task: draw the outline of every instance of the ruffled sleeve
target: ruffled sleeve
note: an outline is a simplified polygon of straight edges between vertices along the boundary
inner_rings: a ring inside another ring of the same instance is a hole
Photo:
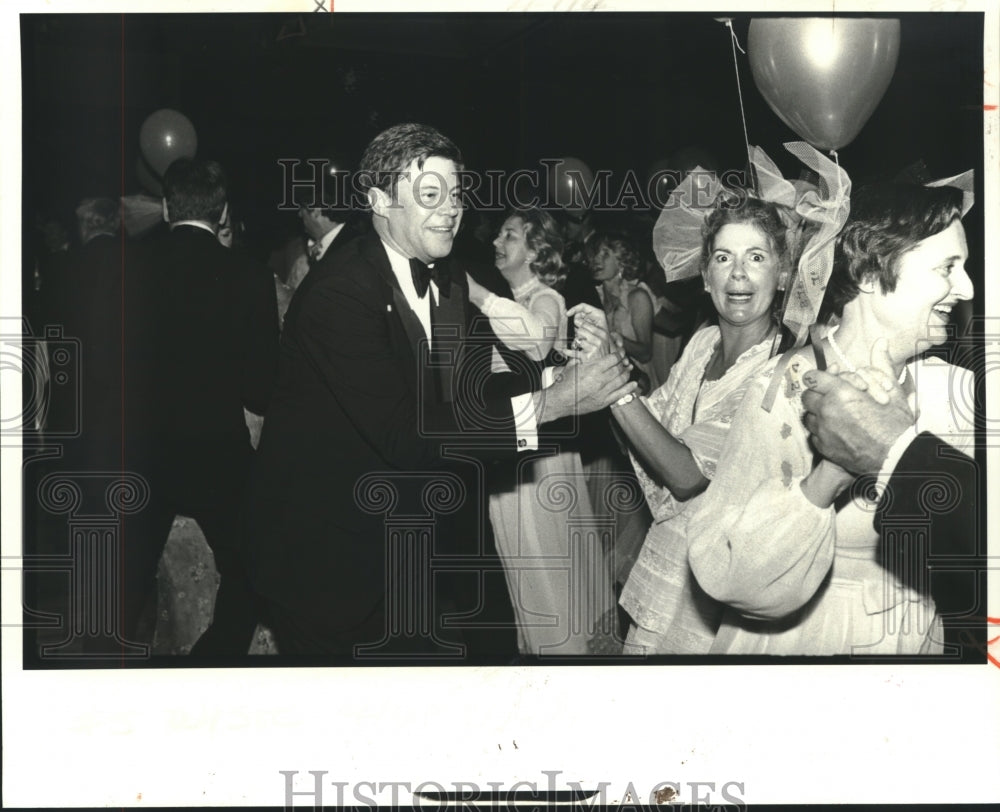
[[[698,385],[703,375],[705,366],[716,344],[719,334],[717,326],[699,330],[692,338],[680,359],[673,367],[667,381],[647,397],[640,398],[645,406],[663,426],[683,443],[683,431],[690,427]],[[630,450],[629,454],[637,477],[655,521],[666,521],[686,509],[686,503],[675,500],[671,492],[647,471],[643,464]],[[704,472],[703,463],[698,454],[693,454],[695,461]]]
[[[832,565],[836,538],[834,507],[823,509],[812,504],[801,491],[800,484],[813,466],[813,457],[802,422],[797,379],[803,361],[789,365],[780,393],[769,413],[760,406],[778,360],[774,358],[747,391],[717,466],[715,477],[689,519],[689,563],[698,582],[709,595],[749,617],[770,619],[782,617],[803,606],[820,586]]]
[[[533,360],[540,361],[546,356],[560,333],[559,315],[564,309],[561,305],[562,296],[554,290],[543,290],[533,296],[529,308],[515,301],[491,294],[486,299],[481,309],[490,321],[490,326],[500,341],[510,349],[522,351]],[[547,311],[557,314],[555,324],[550,320]],[[538,307],[543,301],[551,304]]]

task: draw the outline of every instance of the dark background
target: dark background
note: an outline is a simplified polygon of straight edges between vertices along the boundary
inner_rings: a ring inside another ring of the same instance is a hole
[[[22,22],[25,222],[37,215],[69,217],[81,197],[142,192],[135,172],[139,129],[146,116],[161,107],[180,110],[195,124],[200,155],[221,160],[232,177],[235,205],[247,221],[249,237],[263,246],[289,219],[276,210],[283,193],[279,159],[343,153],[355,161],[371,136],[399,121],[418,120],[437,126],[461,146],[471,170],[537,168],[539,157],[577,156],[594,169],[633,170],[644,180],[651,164],[691,145],[705,149],[725,168],[745,166],[745,150],[729,32],[709,14],[656,13],[85,15],[23,15]],[[840,151],[840,160],[857,185],[875,177],[887,177],[923,158],[931,177],[951,176],[974,165],[982,189],[982,13],[903,13],[898,68],[884,98],[855,141]],[[763,147],[788,175],[800,167],[779,145],[800,138],[773,113],[755,87],[746,55],[738,54],[750,141]],[[969,221],[974,281],[981,281],[981,209]],[[750,14],[734,16],[734,30],[745,48]]]

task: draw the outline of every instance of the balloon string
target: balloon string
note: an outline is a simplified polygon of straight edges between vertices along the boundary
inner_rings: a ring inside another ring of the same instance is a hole
[[[832,149],[828,152],[833,159],[839,171],[840,168],[839,163],[839,156],[836,149]],[[838,184],[836,198],[839,199],[842,191],[842,185],[841,172],[836,172]]]
[[[736,55],[737,47],[743,55],[746,53],[739,44],[731,20],[726,20],[725,24],[730,31],[732,43],[734,65],[744,137],[748,161],[748,165],[752,187],[755,194],[758,194],[758,186],[751,157],[746,118],[743,99],[738,66],[738,59]]]

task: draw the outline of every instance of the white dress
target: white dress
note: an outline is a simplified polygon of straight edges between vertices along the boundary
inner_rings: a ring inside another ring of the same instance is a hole
[[[829,508],[816,507],[802,494],[800,483],[813,467],[813,454],[802,420],[801,375],[816,365],[806,356],[796,354],[785,372],[770,413],[760,406],[778,359],[773,360],[747,393],[712,483],[689,522],[693,540],[688,560],[702,588],[728,606],[711,653],[806,655],[869,655],[938,653],[943,649],[940,627],[932,599],[908,586],[878,561],[879,538],[872,525],[879,492],[860,480]],[[974,439],[971,417],[960,401],[967,396],[972,403],[972,373],[930,357],[907,365],[914,380],[919,417],[916,430],[933,432],[970,456]]]
[[[608,527],[594,516],[579,454],[574,450],[560,450],[557,444],[540,444],[538,452],[526,452],[517,457],[515,487],[490,494],[490,517],[518,623],[520,653],[534,656],[612,653],[621,646],[615,642],[614,586],[605,555]],[[514,291],[515,301],[490,296],[483,308],[497,336],[510,348],[531,352],[539,337],[551,329],[531,313],[532,305],[544,296],[559,304],[559,322],[555,338],[565,342],[567,322],[564,300],[560,294],[535,278]],[[494,354],[494,372],[507,369],[498,354]]]
[[[657,483],[633,454],[632,461],[654,519],[622,594],[621,603],[635,623],[625,646],[626,654],[694,654],[709,652],[724,609],[699,588],[688,567],[688,519],[705,494],[683,501],[676,500],[667,488]],[[675,437],[688,447],[704,477],[713,479],[716,464],[746,390],[766,362],[772,341],[770,337],[745,351],[719,380],[703,382],[704,372],[722,335],[716,325],[698,330],[672,371],[669,380],[644,401],[653,415]]]

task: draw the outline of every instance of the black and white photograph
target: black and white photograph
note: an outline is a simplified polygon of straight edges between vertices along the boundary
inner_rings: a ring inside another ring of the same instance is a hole
[[[449,6],[292,0],[224,10],[154,3],[148,10],[27,3],[4,14],[3,328],[4,796],[12,807],[223,805],[311,806],[720,805],[998,800],[987,778],[1000,753],[997,567],[989,495],[995,491],[997,192],[1000,11],[984,3],[735,6],[729,13],[670,3],[516,3],[462,11]],[[55,762],[72,764],[59,781],[42,778]]]

